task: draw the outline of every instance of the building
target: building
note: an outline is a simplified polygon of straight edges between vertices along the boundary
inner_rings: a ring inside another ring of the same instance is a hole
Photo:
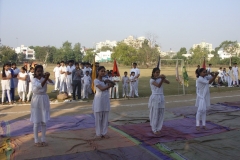
[[[210,53],[213,49],[212,48],[212,44],[204,42],[202,42],[198,44],[193,44],[193,49],[197,47],[198,46],[202,48],[204,48],[208,50]]]
[[[134,36],[130,36],[126,38],[122,41],[125,43],[128,45],[129,45],[137,49],[141,48],[142,46],[142,44],[146,38],[142,36],[137,38],[132,37]]]
[[[35,59],[35,53],[34,49],[28,48],[30,47],[24,47],[26,46],[22,45],[21,46],[14,49],[17,54],[21,53],[25,54],[25,59]]]
[[[222,49],[221,48],[218,52],[220,59],[230,58],[232,56],[230,55],[232,54],[228,53]]]
[[[111,56],[112,52],[108,50],[106,51],[101,51],[98,53],[96,53],[95,60],[95,62],[107,62],[111,61]]]
[[[104,42],[100,42],[96,43],[96,50],[100,50],[101,48],[105,46],[111,48],[115,47],[116,45],[117,47],[117,41],[113,41],[107,40]]]

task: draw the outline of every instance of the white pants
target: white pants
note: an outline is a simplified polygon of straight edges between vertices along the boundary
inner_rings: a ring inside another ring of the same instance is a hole
[[[19,96],[22,101],[25,101],[26,92],[24,92],[20,91],[19,93],[18,91]]]
[[[90,84],[84,84],[83,87],[83,98],[88,98],[88,96],[90,89]]]
[[[60,79],[59,91],[61,92],[65,92],[65,77],[63,78],[62,76]]]
[[[111,98],[112,89],[114,89],[112,87],[108,89],[109,91],[109,98]]]
[[[138,98],[139,95],[138,94],[138,86],[139,80],[137,79],[135,83],[135,94]]]
[[[123,90],[122,95],[123,97],[128,96],[128,85],[124,84],[126,85],[123,85]]]
[[[228,78],[228,86],[232,86],[232,79],[229,75]]]
[[[60,77],[55,77],[55,90],[58,90],[59,89],[60,81]]]
[[[27,101],[30,101],[30,99],[32,92],[32,83],[30,81],[29,86],[29,88],[27,96]]]
[[[109,111],[104,111],[100,112],[94,112],[95,120],[95,126],[96,132],[96,136],[100,136],[105,135],[107,134],[108,126],[108,121]]]
[[[160,131],[162,129],[164,117],[164,108],[156,108],[152,107],[151,109],[150,107],[150,116],[149,114],[150,124],[153,132]]]
[[[72,82],[72,76],[67,76],[66,80],[67,90],[67,91],[69,95],[73,93]]]
[[[39,126],[41,126],[41,130],[42,134],[41,138],[41,142],[46,142],[45,138],[46,132],[46,123],[42,122],[40,123],[34,123],[33,128],[34,135],[34,139],[35,143],[38,143],[39,142],[38,138],[38,134]]]
[[[234,74],[235,80],[237,82],[233,82],[234,85],[237,85],[235,84],[239,85],[238,74]]]
[[[11,102],[10,91],[11,90],[6,90],[4,91],[2,91],[2,104],[4,102],[5,94],[5,92],[7,93],[8,101]]]
[[[119,90],[117,89],[119,89],[118,85],[115,85],[112,89],[112,97],[113,99],[116,91],[116,98],[119,98]]]
[[[130,85],[130,91],[129,95],[130,97],[134,97],[135,90],[136,84],[135,86],[135,82],[131,82]]]
[[[200,119],[202,119],[202,126],[205,126],[206,124],[206,110],[205,112],[201,112],[197,111],[196,118],[196,126],[200,126]]]

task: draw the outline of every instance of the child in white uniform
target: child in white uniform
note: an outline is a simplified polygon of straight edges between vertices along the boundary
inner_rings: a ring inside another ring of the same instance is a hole
[[[218,75],[218,72],[215,72],[215,74],[209,81],[207,78],[206,79],[207,73],[206,69],[202,68],[199,71],[199,73],[197,81],[197,85],[198,91],[195,106],[198,107],[197,113],[196,116],[196,129],[199,130],[200,130],[199,125],[200,127],[200,119],[202,119],[202,123],[203,129],[206,129],[206,108],[210,106],[210,99],[209,84],[211,84],[215,79]]]
[[[55,76],[55,90],[54,88],[55,91],[59,90],[60,76],[60,63],[58,62],[56,67],[55,67],[53,71]]]
[[[135,76],[135,72],[131,72],[130,79],[129,77],[130,83],[130,90],[129,97],[132,97],[133,99],[135,91],[135,85],[136,87],[135,82],[136,84]]]
[[[25,100],[27,89],[27,81],[28,75],[25,68],[23,67],[22,67],[17,77],[18,79],[18,90],[19,98],[20,96],[19,102],[23,102],[21,101],[25,102]]]
[[[234,77],[233,73],[232,68],[230,65],[229,68],[227,75],[228,75],[228,87],[232,87],[232,84]]]
[[[117,72],[114,72],[114,76],[112,77],[112,81],[116,83],[115,84],[113,88],[112,89],[112,97],[113,99],[116,92],[116,97],[118,100],[119,96],[119,92],[118,88],[119,90],[118,84],[120,80],[121,79],[117,76]]]
[[[34,77],[32,83],[33,92],[33,96],[31,102],[31,116],[30,121],[34,123],[33,130],[34,134],[34,138],[35,146],[40,147],[46,146],[49,144],[47,144],[45,139],[46,131],[46,123],[50,118],[50,105],[49,98],[46,92],[47,92],[47,83],[50,84],[54,85],[53,81],[50,78],[49,80],[50,73],[46,72],[44,77],[43,72],[43,66],[41,65],[39,65],[35,67],[34,73]],[[38,137],[38,129],[40,125],[41,127],[42,136],[41,139],[41,143],[39,142]]]
[[[88,99],[88,94],[89,94],[91,90],[90,87],[91,81],[91,77],[89,75],[89,71],[86,71],[85,75],[86,74],[82,79],[83,89],[83,99],[86,99],[84,98]]]
[[[124,75],[122,78],[122,82],[123,92],[122,94],[123,98],[126,97],[128,97],[128,92],[129,80],[129,76],[128,78],[127,73],[125,70]]]
[[[30,69],[30,73],[29,71],[28,76],[29,87],[27,97],[27,102],[30,102],[31,99],[30,99],[32,92],[32,83],[34,76],[34,69],[32,66]]]
[[[59,89],[60,94],[62,92],[66,92],[65,88],[66,82],[66,71],[67,73],[66,68],[64,61],[61,62],[60,73],[60,82],[59,86],[60,84]]]
[[[108,138],[107,134],[108,124],[108,117],[110,109],[110,105],[109,94],[108,89],[114,86],[113,81],[107,80],[104,81],[103,78],[105,74],[105,68],[104,66],[100,66],[97,71],[98,75],[96,79],[94,80],[94,84],[96,91],[93,102],[93,110],[95,118],[95,124],[96,134],[96,138]]]
[[[5,92],[7,92],[7,97],[10,105],[11,103],[12,105],[10,94],[11,83],[10,80],[12,77],[10,69],[10,66],[7,64],[5,64],[3,65],[2,74],[1,84],[2,88],[2,104],[3,106],[5,96]]]
[[[110,70],[108,73],[108,75],[107,79],[111,81],[112,81],[112,74]],[[111,98],[112,89],[114,88],[109,88],[109,98]],[[105,77],[105,76],[104,75],[104,77]]]
[[[233,85],[237,85],[238,87],[239,83],[238,77],[239,71],[238,70],[237,63],[234,63],[234,66],[232,67],[234,79],[233,81]]]
[[[152,72],[152,76],[150,80],[150,85],[152,93],[149,99],[148,108],[150,109],[150,113],[149,117],[150,119],[150,123],[152,130],[154,134],[159,134],[163,124],[164,117],[165,101],[163,91],[163,83],[169,84],[170,82],[166,79],[165,75],[160,75],[160,69],[158,68],[154,68]]]

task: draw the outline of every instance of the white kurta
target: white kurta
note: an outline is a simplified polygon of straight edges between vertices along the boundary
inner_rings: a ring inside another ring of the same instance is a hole
[[[137,78],[135,84],[134,82],[135,87],[134,85],[134,91],[136,96],[140,96],[138,94],[138,88],[139,78]],[[135,72],[135,77],[139,75],[140,74],[140,70],[137,68],[133,68],[130,70],[130,74],[131,72]]]
[[[163,86],[159,87],[157,87],[154,85],[153,84],[154,80],[156,83],[160,83],[162,79],[160,78],[156,80],[152,79],[150,79],[150,85],[152,93],[149,99],[148,107],[150,110],[150,116],[149,114],[150,124],[153,132],[155,132],[160,131],[162,128],[164,118],[164,114],[165,102],[163,91]]]
[[[119,84],[118,86],[120,79],[121,78],[117,76],[113,76],[112,79],[113,83],[114,81],[118,81],[119,82],[115,82],[115,84],[113,88],[112,89],[112,98],[114,98],[114,95],[116,89],[116,98],[119,98],[119,87],[118,89]]]
[[[19,78],[18,85],[18,92],[27,92],[27,78],[24,82],[24,80],[20,80]],[[25,73],[20,72],[19,75],[19,77],[24,78],[28,75],[25,71]]]
[[[43,87],[42,86],[41,84],[44,80],[44,78],[41,78],[40,80],[36,78],[34,78],[32,84],[33,90],[33,94],[31,102],[31,116],[30,121],[34,123],[39,123],[43,122],[46,123],[50,118],[50,103],[49,98],[46,92],[47,92],[47,81]],[[48,83],[48,84],[52,84],[53,85],[52,83]]]
[[[123,96],[122,94],[123,98],[124,96],[128,96],[128,92],[129,80],[130,82],[129,77],[125,76],[124,77],[123,75],[122,80],[123,86],[122,84],[123,90],[123,94],[122,92]]]
[[[11,86],[11,84],[10,81],[11,83],[10,79],[3,80],[2,78],[1,82],[2,90],[10,90]],[[11,71],[9,70],[7,71],[5,71],[6,77],[8,77],[11,73]]]
[[[83,86],[82,89],[83,87],[83,98],[88,98],[88,93],[91,93],[91,89],[90,86],[91,82],[91,78],[88,74],[88,76],[85,75],[82,79],[83,84],[82,82]]]

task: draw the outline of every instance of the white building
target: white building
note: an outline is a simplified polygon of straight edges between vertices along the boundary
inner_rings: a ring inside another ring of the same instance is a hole
[[[207,49],[210,53],[213,49],[212,48],[212,44],[204,42],[202,42],[198,44],[193,44],[193,49],[197,47],[198,46],[202,47],[200,48],[204,48]]]
[[[142,44],[146,38],[142,36],[137,38],[134,38],[133,36],[129,36],[123,40],[124,44],[125,42],[126,44],[131,46],[137,49],[141,48],[142,46]]]
[[[25,59],[35,59],[35,53],[34,49],[28,48],[30,47],[24,47],[26,46],[22,45],[21,46],[14,49],[17,54],[21,53],[25,54]]]
[[[96,43],[96,50],[99,50],[104,46],[111,48],[115,47],[116,45],[117,47],[117,41],[113,41],[107,40],[104,42],[100,42]]]
[[[226,52],[222,49],[221,48],[218,52],[219,56],[221,59],[230,58],[231,56],[231,54]]]
[[[106,51],[102,51],[98,53],[96,53],[95,60],[95,62],[107,62],[111,61],[111,56],[112,52],[108,50]]]

